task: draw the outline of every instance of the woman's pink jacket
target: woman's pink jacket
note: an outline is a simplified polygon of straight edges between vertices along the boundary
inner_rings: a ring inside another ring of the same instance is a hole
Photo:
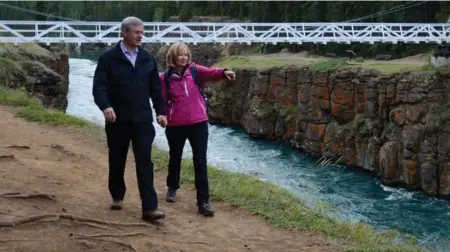
[[[189,65],[181,76],[175,73],[173,73],[169,78],[170,82],[170,97],[171,103],[167,104],[166,86],[163,72],[160,76],[163,97],[166,105],[165,110],[168,121],[167,127],[192,125],[198,123],[203,122],[208,120],[205,101],[198,87],[194,82]],[[225,68],[208,67],[197,64],[196,65],[197,74],[200,80],[199,84],[203,88],[205,87],[205,83],[211,81],[217,81],[221,79],[226,78],[224,74]]]

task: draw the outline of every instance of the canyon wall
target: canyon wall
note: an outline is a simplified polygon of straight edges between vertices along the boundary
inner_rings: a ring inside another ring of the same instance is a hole
[[[29,94],[39,99],[45,107],[57,109],[65,111],[67,104],[67,97],[69,85],[69,58],[67,54],[61,53],[53,53],[35,44],[23,44],[16,46],[9,44],[0,44],[0,86],[4,86],[17,89],[23,89]]]
[[[404,187],[413,190],[423,190],[426,194],[441,197],[450,196],[450,74],[444,71],[412,72],[385,75],[373,70],[357,68],[326,70],[318,72],[311,71],[306,67],[286,67],[263,70],[241,69],[236,70],[236,80],[233,86],[227,81],[210,84],[206,90],[210,122],[214,124],[242,126],[251,137],[288,142],[293,148],[319,158],[331,158],[332,162],[367,170],[373,173],[387,185]]]

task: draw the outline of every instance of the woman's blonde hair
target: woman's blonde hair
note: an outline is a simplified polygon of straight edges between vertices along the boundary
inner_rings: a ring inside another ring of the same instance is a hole
[[[176,57],[180,54],[183,49],[187,49],[186,50],[188,54],[188,64],[190,65],[192,62],[192,58],[191,53],[189,48],[185,43],[181,42],[174,42],[176,43],[172,44],[168,50],[166,57],[166,61],[167,67],[176,67]]]

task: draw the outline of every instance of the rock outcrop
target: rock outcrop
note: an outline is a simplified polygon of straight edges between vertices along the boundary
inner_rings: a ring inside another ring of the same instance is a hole
[[[69,58],[67,54],[61,53],[55,54],[35,44],[23,44],[16,47],[10,44],[0,44],[0,86],[4,86],[12,88],[22,89],[26,90],[29,94],[39,99],[45,107],[57,109],[65,111],[67,104],[67,97],[69,85]]]
[[[376,71],[364,69],[341,69],[312,72],[306,67],[288,67],[265,70],[238,69],[236,83],[231,87],[226,81],[209,85],[207,89],[208,111],[211,123],[216,124],[242,126],[251,137],[285,141],[295,148],[316,157],[326,157],[345,165],[358,167],[373,172],[387,185],[405,187],[411,190],[422,190],[429,195],[440,196],[450,196],[450,74],[443,71],[425,72],[413,72],[383,75]]]

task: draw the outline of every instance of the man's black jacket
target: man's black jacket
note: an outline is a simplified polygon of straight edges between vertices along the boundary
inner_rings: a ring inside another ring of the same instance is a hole
[[[161,84],[158,69],[155,59],[143,48],[139,46],[138,53],[134,67],[121,50],[119,42],[116,46],[110,49],[100,56],[95,72],[93,83],[93,91],[94,101],[101,111],[109,107],[113,108],[117,117],[116,121],[129,122],[152,122],[153,120],[149,99],[151,98],[157,116],[164,115],[164,103],[161,91]]]

